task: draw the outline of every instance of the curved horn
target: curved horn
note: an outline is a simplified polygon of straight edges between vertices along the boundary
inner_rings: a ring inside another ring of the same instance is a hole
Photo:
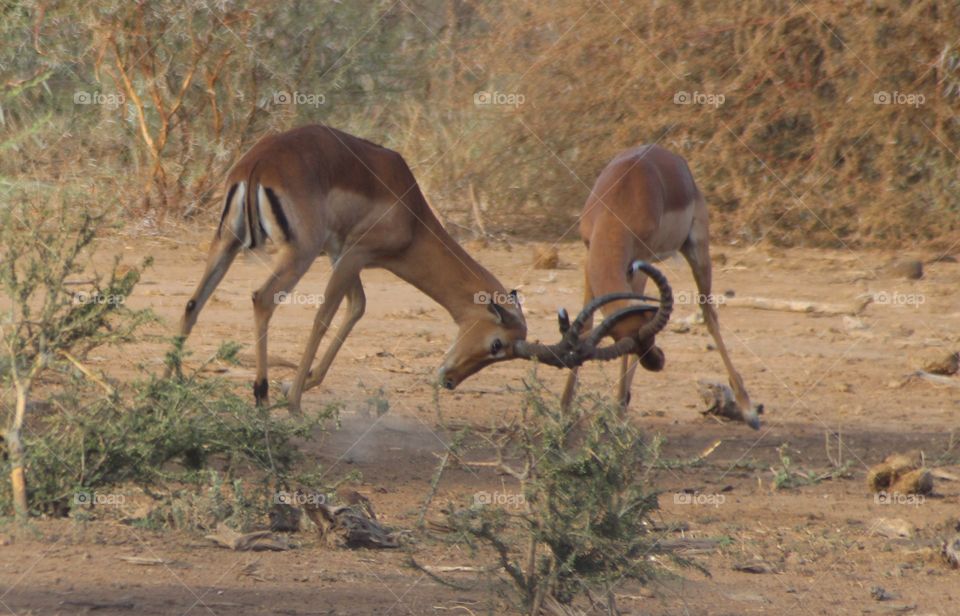
[[[628,317],[654,312],[660,312],[659,306],[639,305],[636,306],[631,306],[618,310],[602,321],[600,325],[593,329],[584,340],[586,344],[595,345],[603,339],[619,322]],[[641,339],[649,336],[641,336],[638,334],[636,338]],[[644,330],[651,324],[648,322],[644,327]]]
[[[585,305],[574,322],[571,324],[571,328],[575,330],[577,334],[581,333],[587,319],[597,310],[604,305],[614,301],[625,300],[656,301],[660,301],[658,299],[631,292],[618,292],[600,296],[593,299]],[[635,265],[643,262],[637,261],[628,268],[628,275],[632,275]]]
[[[575,367],[583,363],[572,355],[572,349],[565,346],[563,342],[553,345],[548,345],[541,343],[521,340],[515,342],[513,346],[515,357],[527,359],[535,359],[541,363],[559,368]]]
[[[654,317],[641,327],[631,338],[637,341],[645,340],[659,333],[668,323],[673,307],[672,290],[665,276],[657,269],[647,262],[638,260],[633,262],[628,270],[628,274],[632,275],[639,271],[643,271],[654,283],[657,287],[660,295],[659,306]],[[624,318],[638,314],[653,311],[654,307],[646,306],[630,306],[616,312],[605,319],[598,327],[593,330],[585,341],[589,345],[593,346],[609,333],[611,329]]]
[[[582,341],[580,335],[588,317],[603,305],[618,300],[657,300],[640,294],[626,292],[609,294],[594,299],[585,306],[574,322],[569,324],[569,318],[565,310],[561,308],[557,317],[563,337],[559,343],[551,345],[536,342],[518,341],[514,344],[515,357],[537,360],[545,364],[561,368],[576,367],[590,359],[608,360],[640,350],[641,342],[653,336],[664,328],[669,320],[673,305],[672,291],[664,275],[646,261],[634,261],[626,272],[631,276],[641,270],[654,281],[660,293],[659,307],[645,305],[629,306],[618,311],[608,317]],[[622,319],[655,310],[656,314],[634,335],[620,340],[606,347],[597,349],[596,345]]]

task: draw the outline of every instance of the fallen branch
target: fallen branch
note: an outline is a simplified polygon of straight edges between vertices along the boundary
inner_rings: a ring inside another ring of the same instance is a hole
[[[239,533],[228,527],[220,526],[214,535],[204,536],[218,545],[236,551],[285,551],[290,549],[289,544],[283,539],[276,536],[271,531],[260,531],[244,534]]]
[[[681,538],[675,539],[657,541],[654,548],[657,552],[680,552],[688,554],[697,553],[713,552],[721,546],[723,540],[711,538]]]
[[[732,307],[752,308],[763,310],[793,312],[827,315],[859,315],[873,300],[872,296],[867,295],[855,303],[845,304],[830,304],[812,301],[792,300],[787,300],[758,297],[740,297],[724,298],[722,305]]]
[[[82,608],[86,611],[107,610],[133,610],[136,604],[132,601],[125,600],[110,602],[105,602],[81,600],[68,600],[60,603],[61,606],[68,606],[74,608]]]
[[[120,559],[131,564],[147,566],[164,565],[172,564],[173,561],[160,558],[150,558],[130,556],[121,556]]]
[[[429,571],[438,573],[461,572],[481,572],[490,571],[493,569],[473,566],[440,566],[422,565],[422,569]]]
[[[960,378],[938,375],[922,370],[918,370],[908,375],[904,381],[904,383],[916,378],[922,379],[936,384],[951,387],[960,387]]]
[[[960,481],[960,477],[954,474],[949,472],[942,469],[931,469],[931,475],[935,478],[944,480],[949,481]]]

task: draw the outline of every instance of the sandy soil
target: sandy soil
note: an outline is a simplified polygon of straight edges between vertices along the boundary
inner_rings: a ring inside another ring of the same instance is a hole
[[[666,438],[665,458],[686,460],[721,440],[702,466],[658,471],[662,523],[688,526],[667,538],[720,538],[718,546],[687,552],[712,575],[682,569],[645,588],[625,582],[615,590],[624,614],[749,614],[960,613],[960,575],[931,555],[960,517],[960,482],[937,481],[936,494],[915,505],[877,503],[865,487],[866,468],[892,452],[921,448],[929,461],[957,474],[960,453],[954,442],[960,410],[960,389],[903,379],[926,359],[960,349],[960,263],[929,263],[924,280],[910,281],[883,274],[883,266],[896,255],[864,252],[719,247],[715,276],[717,293],[847,303],[868,292],[886,294],[889,302],[872,304],[857,318],[720,307],[726,341],[755,401],[766,405],[761,431],[700,416],[697,378],[723,378],[722,365],[702,324],[658,338],[668,360],[662,374],[640,373],[633,386],[632,418],[649,434]],[[398,552],[330,550],[304,535],[299,549],[283,553],[235,553],[213,547],[197,535],[153,532],[106,522],[38,519],[28,533],[0,533],[0,607],[14,614],[129,613],[154,614],[486,614],[493,594],[485,586],[456,591],[406,567]],[[336,399],[345,403],[343,428],[308,444],[316,462],[332,477],[358,469],[363,478],[357,489],[371,498],[387,525],[411,528],[449,434],[438,421],[438,407],[445,424],[487,427],[516,415],[527,366],[516,361],[491,367],[435,401],[431,380],[456,329],[444,310],[388,273],[372,270],[362,276],[368,299],[367,313],[345,345],[324,386],[304,395],[308,410]],[[555,308],[580,306],[582,246],[569,243],[560,245],[561,264],[558,270],[532,270],[530,245],[468,246],[477,259],[524,295],[531,337],[556,338]],[[151,254],[156,260],[130,304],[151,307],[167,321],[163,333],[170,333],[202,269],[207,230],[174,238],[118,238],[103,242],[132,261]],[[269,255],[240,257],[202,315],[188,346],[199,357],[211,354],[224,339],[252,343],[250,295],[269,273]],[[270,354],[297,361],[316,307],[303,304],[282,306],[273,320]],[[436,501],[466,500],[479,491],[511,491],[510,483],[491,469],[462,467],[446,473]],[[772,484],[781,446],[796,468],[821,474],[833,470],[838,441],[853,475],[775,491]],[[147,342],[95,360],[97,367],[113,373],[131,372],[137,363],[157,367],[162,344]],[[433,566],[478,564],[470,553],[424,542],[417,560]],[[686,263],[677,259],[662,264],[682,302],[695,289]],[[584,371],[587,388],[612,392],[616,366],[589,365]],[[300,294],[321,293],[330,265],[318,261],[298,287]],[[878,518],[905,520],[911,537],[890,539],[875,531]],[[390,409],[384,416],[366,411],[381,387]],[[559,393],[565,374],[544,367],[539,375]],[[165,566],[136,566],[121,559],[130,556],[165,559]],[[703,504],[686,504],[674,496],[688,489],[708,497]],[[253,379],[251,362],[228,374],[244,384]],[[692,314],[696,308],[688,303],[677,306],[675,323]],[[870,592],[879,585],[893,598],[878,602]],[[274,368],[270,377],[289,380],[291,370]],[[759,564],[760,574],[736,570],[742,564]],[[460,583],[474,583],[471,574],[459,574]],[[493,613],[507,610],[495,600]]]

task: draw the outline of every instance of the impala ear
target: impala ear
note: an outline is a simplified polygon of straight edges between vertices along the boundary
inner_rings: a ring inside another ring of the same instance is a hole
[[[488,305],[488,310],[496,317],[498,324],[504,324],[505,321],[510,318],[509,312],[499,305],[491,301]]]
[[[514,313],[509,308],[491,301],[488,305],[488,309],[497,319],[498,324],[511,328],[521,325],[521,318]],[[509,295],[512,299],[513,305],[520,307],[517,298],[516,291],[511,291]]]

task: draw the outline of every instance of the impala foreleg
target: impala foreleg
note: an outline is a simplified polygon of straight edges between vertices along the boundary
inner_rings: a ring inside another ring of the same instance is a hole
[[[624,413],[628,409],[631,397],[630,391],[633,379],[635,375],[638,363],[651,372],[662,370],[664,363],[664,356],[661,350],[653,344],[651,339],[645,349],[639,355],[626,355],[621,359],[620,378],[618,385],[618,401]],[[642,295],[645,291],[647,276],[637,271],[630,280],[630,285],[633,292]]]
[[[578,377],[579,367],[574,367],[570,371],[561,400],[561,409],[565,411],[569,409],[575,396],[578,383]],[[585,306],[593,299],[593,295],[588,276],[585,276],[584,285],[584,294],[583,305]],[[584,331],[589,331],[593,325],[593,316],[592,313],[584,324]]]
[[[759,428],[758,409],[754,408],[744,385],[743,379],[734,366],[721,335],[718,316],[712,298],[712,274],[708,243],[705,229],[697,235],[695,228],[695,234],[688,241],[681,250],[691,267],[700,298],[700,307],[708,330],[715,343],[728,375],[729,382],[744,420],[749,425],[755,429]]]
[[[630,402],[630,392],[632,381],[635,375],[638,361],[636,355],[625,355],[621,358],[620,375],[620,379],[618,385],[618,401],[622,412],[626,411]]]
[[[359,275],[346,295],[348,315],[345,321],[338,330],[317,367],[311,370],[304,384],[302,391],[307,391],[321,384],[334,359],[355,325],[364,316],[366,300]]]
[[[290,412],[294,414],[300,414],[300,403],[307,379],[310,374],[310,368],[317,353],[321,341],[329,327],[344,297],[352,288],[362,268],[362,262],[357,258],[350,259],[340,258],[332,273],[325,290],[323,303],[316,314],[315,321],[296,375],[291,387],[288,399]]]

